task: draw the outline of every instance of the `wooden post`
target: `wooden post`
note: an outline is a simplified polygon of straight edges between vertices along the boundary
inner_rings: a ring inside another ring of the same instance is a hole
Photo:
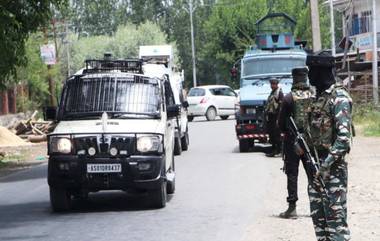
[[[55,83],[52,77],[51,72],[51,65],[47,65],[48,73],[47,77],[48,79],[49,88],[50,106],[57,106],[57,104],[55,96]]]
[[[1,98],[1,113],[2,115],[6,115],[9,114],[8,96],[8,94],[7,90],[4,90],[0,92]]]
[[[376,18],[378,17],[376,14],[376,0],[372,0],[372,18],[373,38],[373,54],[372,65],[373,93],[373,101],[376,106],[379,104],[378,82],[378,55],[377,36],[377,22]]]
[[[12,86],[8,91],[9,110],[9,113],[11,113],[15,114],[17,111],[17,102],[16,91],[16,87],[14,86]]]

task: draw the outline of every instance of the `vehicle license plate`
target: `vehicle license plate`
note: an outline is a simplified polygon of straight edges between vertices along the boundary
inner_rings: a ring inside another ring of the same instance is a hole
[[[256,109],[254,108],[247,108],[246,111],[247,114],[255,114],[256,113]]]
[[[87,172],[90,173],[120,173],[122,168],[121,169],[121,164],[87,164]]]

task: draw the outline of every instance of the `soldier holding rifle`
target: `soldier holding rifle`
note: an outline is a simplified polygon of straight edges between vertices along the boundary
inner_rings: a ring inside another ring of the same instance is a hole
[[[310,181],[311,179],[311,172],[307,170],[308,166],[304,156],[299,156],[295,151],[294,144],[298,134],[289,126],[291,117],[296,124],[300,135],[302,135],[307,128],[308,114],[309,116],[312,93],[307,79],[308,71],[307,67],[300,67],[292,70],[293,82],[291,92],[286,95],[282,103],[278,121],[279,126],[284,135],[284,143],[283,152],[284,166],[283,170],[287,176],[287,182],[288,198],[287,196],[288,207],[286,211],[280,213],[280,218],[292,218],[297,216],[296,209],[296,203],[298,199],[297,188],[299,164],[301,159]]]
[[[313,220],[315,231],[318,241],[343,241],[350,240],[350,232],[347,223],[347,208],[346,204],[347,190],[347,163],[344,156],[350,151],[350,146],[352,131],[352,101],[348,93],[341,83],[336,83],[335,72],[335,61],[333,57],[324,51],[320,53],[308,56],[307,61],[309,68],[309,76],[310,84],[316,87],[316,98],[311,107],[309,126],[310,140],[311,147],[316,149],[316,154],[315,158],[319,159],[319,168],[308,190],[309,194],[312,220]],[[320,191],[323,184],[325,185],[325,191]]]

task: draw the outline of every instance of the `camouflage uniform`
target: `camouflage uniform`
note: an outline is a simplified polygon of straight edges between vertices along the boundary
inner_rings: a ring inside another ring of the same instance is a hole
[[[280,108],[281,103],[284,95],[281,89],[282,88],[277,87],[277,89],[271,91],[271,92],[267,100],[267,103],[265,109],[267,119],[266,126],[267,132],[269,135],[269,141],[272,145],[272,155],[279,153],[280,153],[281,145],[281,134],[279,129],[277,125],[277,120]],[[278,84],[278,80],[274,80],[272,81],[277,81]]]
[[[347,186],[347,164],[345,160],[345,154],[349,152],[350,148],[351,132],[351,121],[352,101],[349,95],[341,84],[333,84],[330,88],[324,91],[312,104],[310,120],[309,125],[312,145],[315,147],[319,158],[321,167],[319,173],[323,176],[327,191],[328,197],[320,192],[320,187],[316,178],[310,183],[308,189],[310,201],[311,214],[314,225],[316,235],[318,241],[341,241],[350,240],[350,233],[347,223],[347,208],[346,204]]]

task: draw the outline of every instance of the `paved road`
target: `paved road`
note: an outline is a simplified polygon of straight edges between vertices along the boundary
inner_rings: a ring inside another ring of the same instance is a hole
[[[243,239],[250,224],[254,221],[256,212],[265,205],[265,193],[270,191],[271,180],[266,171],[277,166],[273,163],[279,159],[267,159],[262,152],[246,153],[242,154],[238,152],[237,142],[234,135],[234,120],[209,122],[197,121],[190,123],[191,143],[189,150],[176,159],[177,178],[176,183],[177,187],[175,195],[171,197],[166,208],[158,210],[145,210],[142,197],[131,196],[121,192],[97,193],[90,196],[90,200],[85,203],[76,203],[73,212],[66,214],[55,214],[50,211],[46,175],[46,165],[39,166],[0,178],[0,240],[16,240],[93,241],[97,240],[192,241],[208,241],[215,240],[238,241]]]

